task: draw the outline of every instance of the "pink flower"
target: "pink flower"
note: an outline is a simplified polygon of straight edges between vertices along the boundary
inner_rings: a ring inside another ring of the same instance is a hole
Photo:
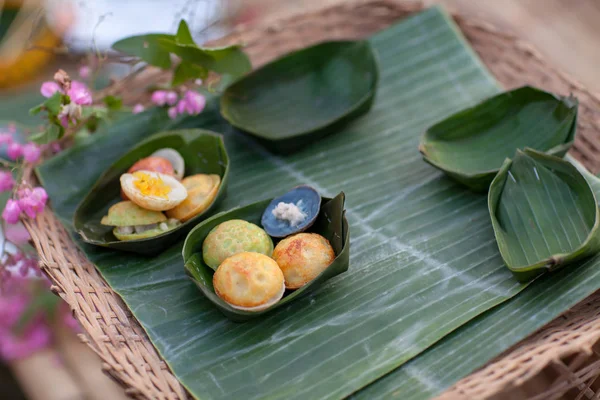
[[[133,107],[132,112],[134,114],[138,114],[144,111],[145,109],[145,107],[141,104],[137,104]]]
[[[84,83],[77,81],[72,81],[71,86],[67,93],[70,97],[71,101],[78,105],[92,105],[92,96],[90,91]]]
[[[176,107],[173,106],[168,109],[168,115],[170,119],[176,119],[178,114]]]
[[[18,222],[21,211],[18,200],[9,199],[2,213],[2,217],[6,222],[10,224],[14,224]]]
[[[177,93],[173,91],[168,91],[165,96],[166,103],[171,106],[176,104],[178,99]]]
[[[44,210],[48,197],[44,188],[37,187],[32,190],[25,190],[19,191],[19,198],[18,204],[21,210],[30,218],[34,218],[40,213]]]
[[[17,133],[15,132],[17,131],[16,124],[14,122],[12,122],[8,124],[8,129],[11,134]]]
[[[66,105],[62,105],[58,117],[63,127],[67,128],[69,123],[70,122],[75,124],[81,116],[82,112],[81,106],[73,102]]]
[[[19,246],[28,242],[31,238],[29,233],[22,223],[18,223],[13,225],[9,225],[5,227],[5,235],[7,239],[15,245]]]
[[[36,163],[39,159],[41,155],[41,151],[40,147],[35,144],[30,142],[23,147],[23,156],[25,161],[29,163]]]
[[[44,207],[47,203],[48,197],[47,193],[43,187],[35,187],[32,191],[31,197],[32,196],[33,197],[42,203]]]
[[[186,111],[186,107],[187,107],[185,99],[182,99],[177,103],[176,108],[178,114],[184,114]]]
[[[13,139],[13,137],[11,133],[0,133],[0,145],[4,144],[8,144],[12,143]]]
[[[167,102],[167,92],[162,90],[156,90],[158,91],[154,91],[151,97],[151,102],[158,106],[162,106],[166,104]]]
[[[191,115],[198,115],[204,108],[206,104],[206,100],[203,95],[194,91],[189,90],[184,93],[185,108],[186,112]]]
[[[33,353],[50,345],[52,339],[52,335],[49,328],[42,319],[38,319],[35,323],[30,326],[22,336],[18,337],[9,330],[4,330],[0,332],[0,356],[6,360],[13,360],[27,357]]]
[[[185,92],[183,97],[177,104],[177,112],[180,114],[187,113],[190,115],[196,115],[200,113],[204,109],[206,102],[205,98],[200,94],[193,91],[189,90]]]
[[[84,79],[90,78],[89,77],[91,73],[91,69],[89,66],[85,65],[84,65],[80,67],[78,72],[80,77]]]
[[[21,144],[14,142],[10,144],[9,145],[7,149],[7,156],[13,160],[15,160],[21,156],[22,156],[23,152],[23,148]]]
[[[1,325],[0,329],[12,327],[19,319],[22,313],[25,309],[29,301],[28,296],[24,293],[19,293],[6,296],[0,297],[0,317]]]
[[[52,96],[57,92],[61,92],[62,94],[62,90],[58,83],[51,81],[47,81],[42,84],[40,91],[43,96],[47,98],[51,97]]]
[[[13,189],[15,182],[13,178],[12,173],[7,171],[0,171],[0,192],[3,192],[10,191]]]

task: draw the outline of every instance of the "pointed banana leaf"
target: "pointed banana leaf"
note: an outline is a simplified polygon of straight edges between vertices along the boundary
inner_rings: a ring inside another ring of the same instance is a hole
[[[332,199],[323,198],[323,205],[315,223],[309,231],[320,234],[329,240],[337,257],[330,266],[311,282],[294,291],[287,291],[285,295],[278,303],[260,312],[250,312],[232,308],[215,294],[212,281],[214,271],[204,263],[202,255],[202,245],[209,232],[220,223],[233,219],[242,219],[260,226],[262,214],[272,199],[262,201],[218,214],[198,225],[190,232],[185,241],[182,254],[186,271],[204,295],[225,315],[231,320],[241,322],[263,315],[283,306],[313,291],[320,285],[329,279],[346,271],[349,263],[349,229],[348,222],[344,216],[344,193],[340,194]]]
[[[274,156],[250,138],[228,130],[211,101],[200,117],[170,121],[162,111],[153,110],[136,115],[90,137],[89,141],[56,157],[38,170],[50,195],[52,206],[84,252],[127,304],[173,372],[195,398],[210,399],[341,399],[371,383],[364,398],[424,399],[440,391],[526,336],[600,287],[600,261],[598,257],[541,277],[528,286],[518,283],[503,263],[494,237],[485,196],[469,192],[424,163],[416,150],[420,133],[435,122],[498,92],[499,87],[468,48],[451,19],[437,7],[401,22],[368,40],[380,56],[382,78],[376,101],[369,114],[348,124],[340,134],[328,136],[309,148],[286,157]],[[349,271],[325,282],[320,288],[261,318],[241,324],[230,322],[206,299],[184,272],[181,242],[153,258],[86,245],[75,235],[70,221],[75,208],[102,172],[138,141],[153,132],[195,126],[224,133],[231,164],[229,189],[220,211],[278,195],[295,185],[310,184],[327,198],[343,190],[347,194],[346,216],[353,230]],[[436,342],[461,327],[437,346]],[[526,287],[520,295],[502,304]]]
[[[531,148],[554,155],[563,156],[572,145],[575,137],[578,104],[576,99],[556,96],[538,89],[526,86],[490,98],[477,105],[455,114],[430,127],[425,133],[419,147],[425,161],[445,172],[452,178],[476,191],[486,191],[506,158],[512,157],[517,149]]]
[[[369,110],[376,92],[378,77],[378,67],[376,57],[370,44],[365,41],[353,42],[327,42],[295,52],[272,62],[249,74],[228,87],[221,99],[221,113],[232,125],[252,135],[273,152],[290,153],[320,138],[341,128],[344,124]],[[279,118],[271,118],[276,113]]]
[[[86,243],[126,251],[150,255],[159,253],[172,245],[187,234],[197,223],[209,216],[225,195],[229,172],[229,161],[223,140],[221,135],[206,130],[194,129],[167,132],[154,135],[139,144],[113,164],[109,169],[104,172],[77,208],[73,220],[74,228]],[[120,196],[120,176],[139,160],[150,155],[161,148],[172,148],[178,151],[184,159],[186,176],[197,174],[217,174],[222,178],[217,196],[209,208],[174,229],[150,238],[124,241],[118,240],[112,233],[113,226],[102,225],[100,221],[111,206],[122,200]]]
[[[518,150],[513,160],[507,160],[490,186],[488,197],[489,210],[500,252],[506,264],[519,280],[525,282],[538,275],[547,271],[551,271],[594,254],[600,250],[600,214],[595,196],[587,181],[573,165],[562,159],[527,149],[523,151]]]

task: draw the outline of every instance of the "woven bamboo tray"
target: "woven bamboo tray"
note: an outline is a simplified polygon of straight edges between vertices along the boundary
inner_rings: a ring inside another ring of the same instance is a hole
[[[185,399],[188,395],[158,355],[141,327],[121,300],[104,281],[94,267],[76,247],[52,212],[47,211],[34,221],[28,221],[27,225],[41,258],[41,266],[54,283],[51,289],[67,302],[86,331],[81,337],[103,360],[103,369],[126,388],[126,393],[135,398],[162,399]],[[438,399],[554,399],[563,397],[581,399],[600,398],[600,383],[595,387],[594,382],[600,375],[600,293],[596,293],[536,333],[507,351],[483,368],[457,383]],[[580,100],[578,136],[571,153],[594,173],[600,171],[600,97],[589,92],[579,84],[544,61],[534,49],[511,34],[500,31],[488,23],[453,13],[455,19],[468,40],[492,73],[507,88],[530,84],[563,94],[574,93]],[[352,39],[363,38],[390,25],[398,20],[425,8],[421,3],[386,0],[361,0],[348,2],[312,13],[290,17],[259,27],[239,30],[214,44],[244,43],[254,66],[259,66],[280,55],[328,39]]]

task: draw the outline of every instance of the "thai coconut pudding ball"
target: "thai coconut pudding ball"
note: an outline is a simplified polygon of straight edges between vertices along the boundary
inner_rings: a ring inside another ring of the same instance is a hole
[[[275,248],[272,256],[283,272],[285,279],[286,288],[291,289],[298,289],[314,279],[330,265],[335,260],[335,253],[328,240],[322,236],[314,233],[301,233],[287,237],[279,242]]]
[[[262,254],[271,257],[273,250],[273,244],[272,240],[265,231],[256,225],[243,220],[236,219],[221,223],[210,231],[203,243],[202,249],[204,262],[213,269],[217,269],[224,260],[229,257],[242,252],[253,252]]]
[[[283,274],[275,261],[266,255],[250,252],[242,252],[225,259],[220,265],[213,276],[213,284],[216,294],[227,303],[236,308],[248,311],[259,311],[265,309],[278,302],[282,297],[285,290]]]

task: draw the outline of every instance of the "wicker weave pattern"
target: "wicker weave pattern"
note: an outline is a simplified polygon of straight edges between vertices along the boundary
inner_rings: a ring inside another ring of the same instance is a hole
[[[47,211],[34,221],[26,223],[41,258],[41,267],[54,282],[53,291],[66,300],[88,334],[80,336],[104,360],[104,370],[127,388],[127,393],[136,398],[165,399],[187,398],[185,391],[160,358],[141,327],[118,296],[108,286],[93,266],[75,246],[55,216]],[[590,358],[593,346],[600,338],[600,295],[597,294],[497,359],[486,367],[459,382],[439,399],[527,398],[538,393],[538,399],[551,399],[575,387],[581,396],[594,394],[592,383],[600,373],[598,357]],[[574,93],[581,101],[578,139],[571,153],[596,173],[600,167],[600,99],[550,66],[528,45],[488,24],[458,16],[456,20],[472,45],[487,66],[503,85],[513,87],[527,83],[565,94]],[[395,2],[390,0],[349,1],[321,11],[279,21],[263,27],[239,31],[213,44],[244,43],[254,65],[259,66],[280,55],[327,39],[351,39],[362,38],[382,29],[403,17],[423,9],[423,4],[412,2]],[[543,388],[537,387],[534,379],[545,374],[551,377],[545,383],[546,392],[541,394]]]

